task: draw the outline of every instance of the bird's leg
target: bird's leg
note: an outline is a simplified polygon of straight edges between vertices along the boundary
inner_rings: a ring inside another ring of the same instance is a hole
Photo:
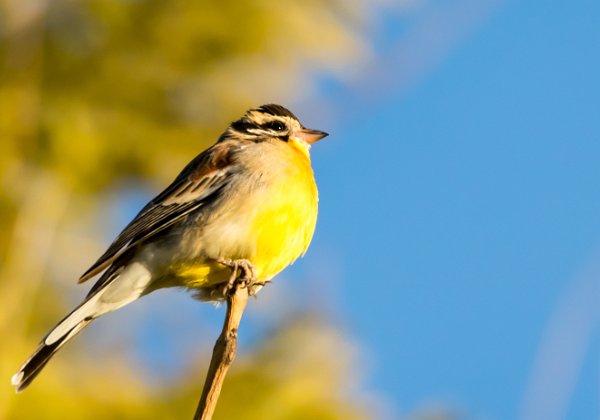
[[[253,264],[248,259],[239,259],[235,260],[219,257],[217,262],[231,268],[231,274],[228,281],[223,288],[223,296],[227,296],[236,287],[248,288],[251,290],[256,281],[255,273]]]

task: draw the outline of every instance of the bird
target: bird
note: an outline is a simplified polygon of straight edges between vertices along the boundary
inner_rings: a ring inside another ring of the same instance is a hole
[[[97,318],[122,307],[158,289],[169,287],[185,288],[193,293],[193,297],[205,301],[224,301],[236,278],[234,273],[240,270],[240,280],[252,295],[307,251],[315,230],[318,208],[318,193],[310,158],[310,149],[315,142],[327,136],[325,132],[304,127],[293,113],[281,105],[267,104],[245,111],[242,117],[232,122],[214,144],[194,158],[179,174],[169,186],[143,207],[100,257],[79,279],[79,283],[100,275],[82,302],[50,331],[10,380],[18,393],[24,390],[36,377],[59,349]]]

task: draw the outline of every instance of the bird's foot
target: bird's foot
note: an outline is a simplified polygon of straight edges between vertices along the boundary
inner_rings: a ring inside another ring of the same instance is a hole
[[[222,293],[224,297],[229,295],[234,292],[239,287],[244,288],[248,288],[249,294],[253,296],[255,287],[257,284],[254,266],[248,259],[239,259],[235,260],[226,258],[218,258],[217,262],[231,268],[231,274],[228,281],[224,286],[222,290]]]

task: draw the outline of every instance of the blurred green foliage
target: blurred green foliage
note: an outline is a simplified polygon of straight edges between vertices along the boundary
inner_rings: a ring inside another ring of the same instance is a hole
[[[22,160],[48,169],[60,175],[63,181],[81,188],[94,190],[123,176],[132,175],[172,177],[172,164],[182,164],[216,137],[228,122],[246,109],[272,97],[285,98],[309,88],[313,72],[336,69],[355,60],[364,48],[355,34],[358,21],[356,8],[331,0],[231,1],[140,0],[132,1],[106,0],[76,1],[72,0],[34,1],[25,4],[16,0],[3,0],[1,17],[2,37],[0,91],[0,130],[5,150],[2,167],[7,169]]]
[[[239,354],[225,382],[214,420],[241,419],[255,420],[270,419],[345,419],[349,420],[370,418],[364,402],[356,399],[351,386],[358,382],[351,376],[356,374],[355,358],[348,350],[352,346],[332,329],[318,324],[314,318],[301,317],[288,323],[248,355]],[[45,418],[49,419],[104,418],[183,419],[192,418],[198,400],[206,369],[204,365],[168,387],[150,390],[136,375],[115,361],[102,363],[92,368],[93,362],[82,360],[75,372],[62,372],[61,376],[51,375],[51,381],[45,380],[43,386],[34,385],[14,401],[9,419]],[[68,362],[58,361],[61,369],[65,369]]]
[[[64,290],[102,250],[100,205],[123,179],[148,179],[163,185],[190,159],[215,140],[224,127],[247,108],[264,102],[309,95],[317,72],[339,73],[364,57],[363,26],[367,3],[326,0],[233,1],[135,0],[0,0],[0,308],[0,419],[63,418],[189,418],[194,411],[205,369],[200,366],[188,377],[158,391],[147,386],[140,375],[118,356],[96,365],[84,357],[57,358],[32,387],[17,397],[9,384],[10,377],[44,332],[68,310]],[[272,419],[348,419],[369,417],[359,403],[344,392],[356,372],[340,362],[348,359],[349,346],[334,332],[311,324],[282,325],[280,332],[249,355],[241,355],[227,380],[217,414],[217,418]]]

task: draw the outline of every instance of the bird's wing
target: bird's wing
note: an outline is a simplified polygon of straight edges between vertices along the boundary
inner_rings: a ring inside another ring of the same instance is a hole
[[[159,232],[179,222],[188,214],[217,199],[228,184],[231,178],[231,174],[238,169],[232,160],[237,147],[229,142],[220,142],[205,151],[188,164],[171,185],[146,205],[118,236],[103,255],[80,277],[79,282],[84,282],[104,270],[126,251],[155,235]]]

